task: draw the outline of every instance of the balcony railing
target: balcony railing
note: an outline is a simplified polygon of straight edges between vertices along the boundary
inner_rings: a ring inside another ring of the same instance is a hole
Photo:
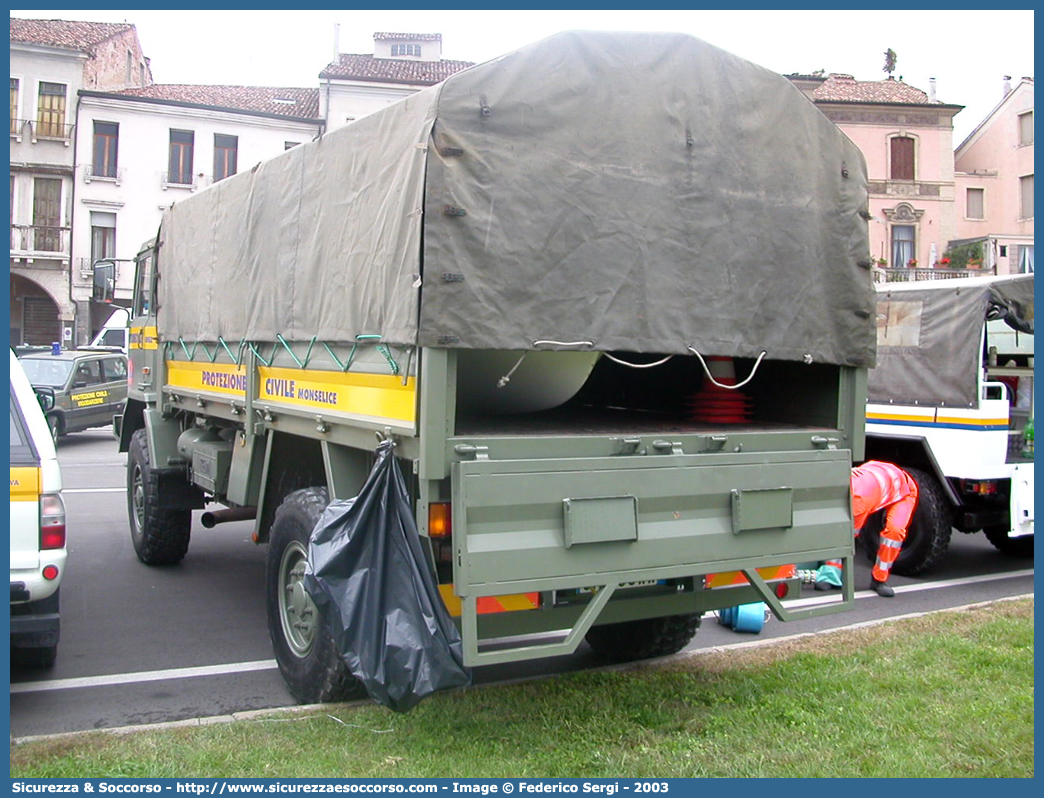
[[[31,137],[31,141],[35,143],[40,139],[61,141],[69,147],[75,125],[54,122],[22,119],[10,119],[10,135],[16,138],[17,142],[21,140],[27,128]]]
[[[11,224],[11,257],[47,257],[51,255],[58,257],[68,258],[70,250],[70,237],[71,229],[66,227],[35,225],[21,225]]]
[[[100,167],[96,170],[93,164],[88,164],[83,167],[83,180],[87,185],[93,181],[110,182],[118,186],[123,182],[124,169],[114,168]]]
[[[984,276],[994,274],[994,270],[989,268],[965,269],[942,267],[935,268],[929,267],[887,268],[873,267],[873,278],[875,283],[910,282],[929,280],[939,280],[966,277]]]
[[[163,173],[161,177],[161,186],[164,191],[170,188],[181,188],[195,191],[198,187],[194,177],[190,175],[167,173]]]

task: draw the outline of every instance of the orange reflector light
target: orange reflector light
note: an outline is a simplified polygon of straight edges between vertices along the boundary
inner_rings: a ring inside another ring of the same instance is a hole
[[[428,533],[429,537],[439,539],[450,539],[452,532],[451,509],[451,504],[447,502],[433,502],[429,504],[428,523]]]

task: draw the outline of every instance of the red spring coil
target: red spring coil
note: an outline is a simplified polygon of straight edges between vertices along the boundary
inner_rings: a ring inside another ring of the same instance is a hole
[[[720,387],[708,379],[702,388],[689,398],[690,419],[698,422],[718,424],[738,424],[751,422],[753,415],[753,400],[741,391]],[[707,357],[709,369],[714,380],[723,385],[736,385],[736,380],[732,359],[725,357]]]

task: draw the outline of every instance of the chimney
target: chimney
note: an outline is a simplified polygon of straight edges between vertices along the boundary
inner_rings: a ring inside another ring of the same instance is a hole
[[[1003,78],[1003,94],[1002,99],[1008,96],[1011,92],[1011,76],[1005,75]]]
[[[936,78],[932,77],[929,80],[929,103],[936,103]]]
[[[334,49],[332,63],[337,63],[339,60],[339,43],[340,23],[334,23]]]

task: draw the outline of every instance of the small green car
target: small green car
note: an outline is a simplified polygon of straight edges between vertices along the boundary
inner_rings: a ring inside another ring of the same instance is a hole
[[[52,436],[56,440],[61,435],[110,424],[114,414],[118,412],[127,396],[128,358],[123,354],[106,351],[79,350],[52,352],[35,352],[23,355],[19,360],[37,393],[53,394],[53,406],[46,408],[46,417]]]

